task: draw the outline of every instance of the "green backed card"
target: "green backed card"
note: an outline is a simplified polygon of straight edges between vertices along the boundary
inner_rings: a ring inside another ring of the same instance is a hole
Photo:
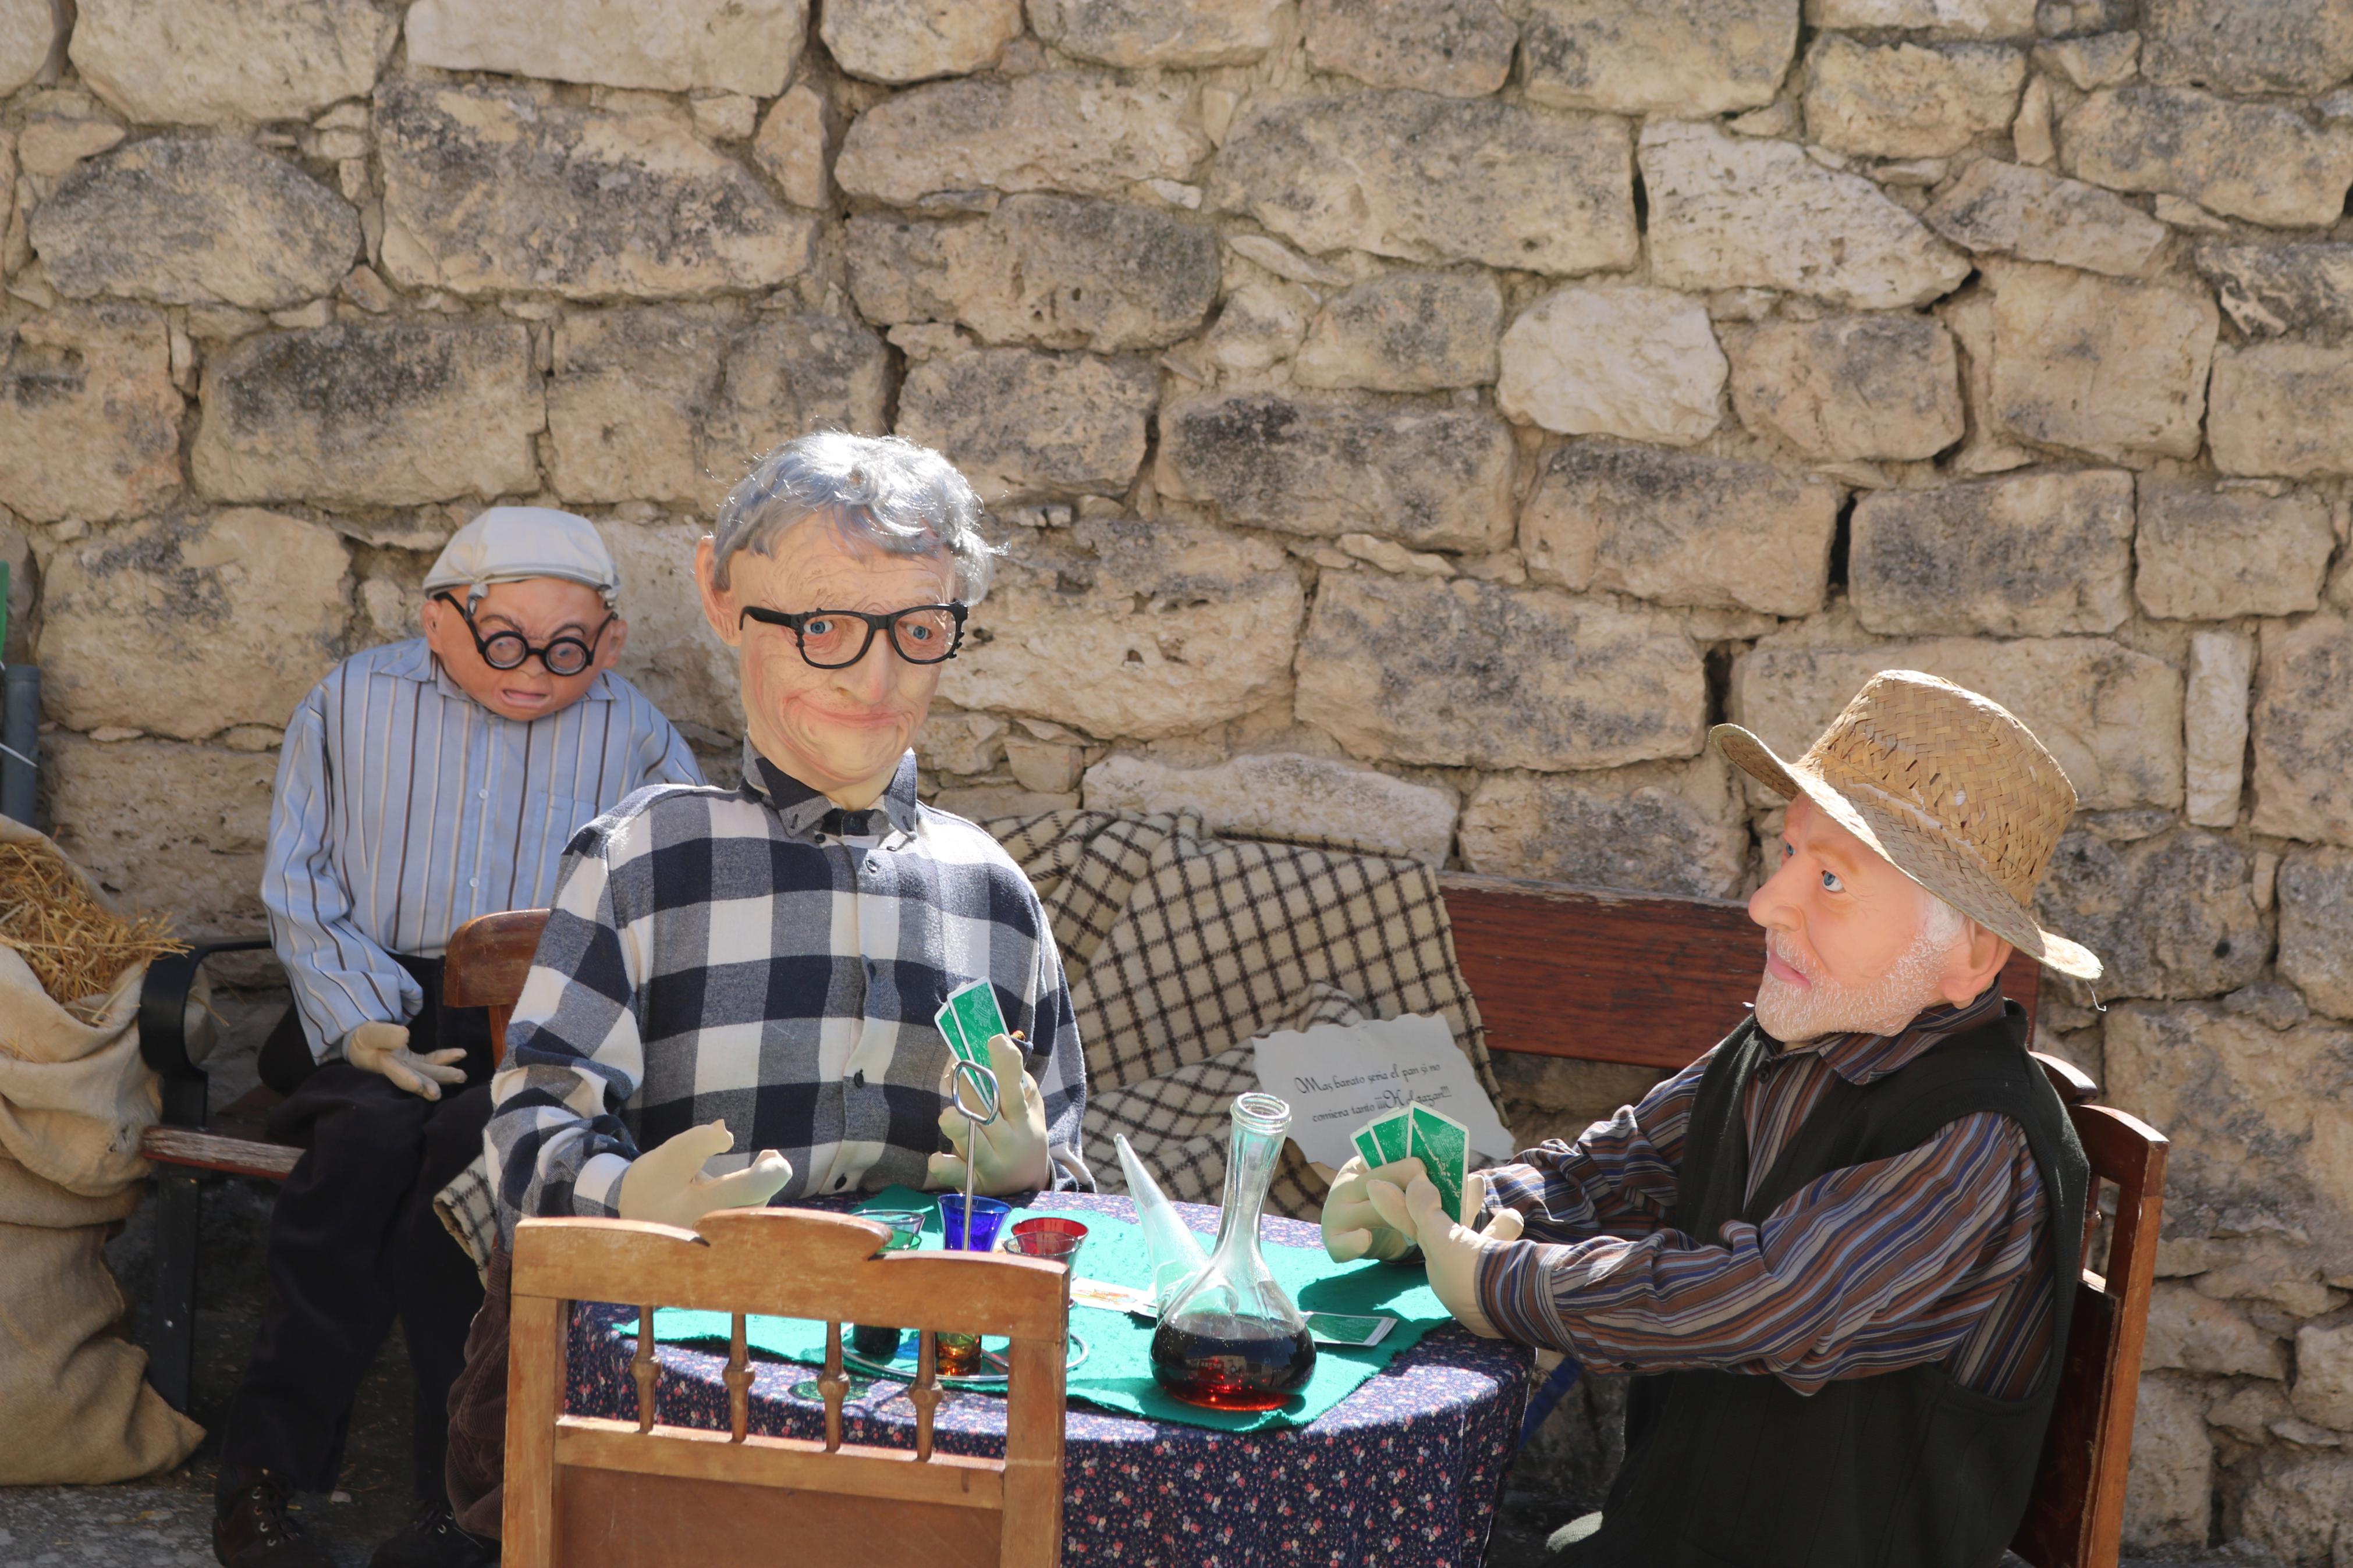
[[[1376,1119],[1368,1127],[1382,1152],[1378,1164],[1387,1164],[1407,1158],[1415,1152],[1410,1144],[1409,1109],[1400,1109]]]
[[[1468,1131],[1464,1125],[1428,1107],[1418,1104],[1410,1108],[1411,1153],[1422,1160],[1426,1175],[1438,1189],[1446,1215],[1461,1222],[1462,1195],[1467,1178],[1469,1152]]]
[[[1310,1311],[1303,1316],[1309,1331],[1318,1343],[1361,1347],[1377,1344],[1398,1320],[1386,1315],[1355,1315],[1328,1312]]]
[[[1351,1140],[1358,1154],[1364,1161],[1368,1170],[1377,1168],[1386,1162],[1379,1143],[1374,1133],[1372,1123],[1367,1123],[1352,1133]]]
[[[959,988],[947,997],[946,1009],[953,1016],[965,1048],[963,1054],[982,1066],[988,1066],[987,1042],[996,1036],[1009,1033],[998,1005],[993,985],[987,980],[977,980]]]

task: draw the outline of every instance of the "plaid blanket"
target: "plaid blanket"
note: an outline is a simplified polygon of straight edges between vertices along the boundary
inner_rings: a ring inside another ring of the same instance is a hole
[[[1112,1139],[1122,1131],[1172,1200],[1217,1203],[1223,1182],[1231,1099],[1258,1087],[1249,1041],[1269,1032],[1420,1013],[1444,1018],[1491,1096],[1500,1100],[1475,1005],[1456,966],[1447,916],[1434,871],[1419,861],[1381,858],[1330,844],[1215,838],[1193,813],[1136,816],[1098,811],[1066,810],[982,823],[1029,876],[1043,903],[1067,968],[1088,1073],[1082,1149],[1103,1191],[1125,1190]],[[453,1182],[436,1200],[445,1224],[480,1264],[494,1226],[487,1180],[478,1167]],[[1324,1184],[1293,1145],[1286,1148],[1267,1203],[1270,1213],[1313,1221],[1319,1214]]]

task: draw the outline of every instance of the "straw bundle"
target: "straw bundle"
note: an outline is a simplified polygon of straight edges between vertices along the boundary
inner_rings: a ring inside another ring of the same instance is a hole
[[[171,939],[169,919],[154,914],[126,920],[105,909],[56,849],[45,843],[0,844],[0,942],[18,952],[50,997],[86,1022],[95,1022],[106,994],[128,968],[164,954],[186,951],[186,944]]]

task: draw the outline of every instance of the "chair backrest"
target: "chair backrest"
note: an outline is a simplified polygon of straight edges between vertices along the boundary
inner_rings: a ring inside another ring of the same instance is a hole
[[[622,1220],[523,1219],[513,1247],[502,1560],[512,1568],[721,1568],[792,1559],[839,1565],[1047,1568],[1060,1561],[1068,1269],[1057,1263],[997,1253],[879,1252],[889,1233],[877,1222],[807,1210],[716,1211],[693,1231]],[[750,1436],[745,1315],[753,1311],[827,1321],[827,1362],[817,1381],[826,1409],[824,1440]],[[732,1313],[728,1432],[667,1426],[657,1420],[652,1310],[658,1303]],[[1001,1460],[941,1453],[934,1446],[935,1331],[1005,1335],[1010,1342],[1005,1456]],[[906,1395],[918,1415],[911,1450],[844,1443],[842,1322],[893,1323],[922,1331],[920,1373]],[[570,1303],[615,1300],[641,1308],[633,1371],[639,1415],[636,1423],[563,1413]]]
[[[491,913],[465,922],[452,935],[444,953],[443,991],[445,1004],[455,1006],[483,1006],[489,1010],[494,1062],[503,1058],[506,1027],[523,986],[549,913],[544,908]]]

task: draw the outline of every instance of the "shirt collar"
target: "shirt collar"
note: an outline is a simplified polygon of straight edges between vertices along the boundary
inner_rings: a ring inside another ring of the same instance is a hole
[[[472,699],[452,679],[432,651],[427,639],[419,636],[391,646],[375,668],[379,673],[434,686],[440,695],[451,700],[472,702]],[[607,701],[616,699],[608,672],[600,672],[576,701]]]
[[[1942,1041],[1982,1026],[2001,1016],[2005,1002],[1998,980],[1963,1006],[1942,1003],[1921,1012],[1902,1030],[1893,1036],[1854,1033],[1829,1036],[1803,1046],[1783,1047],[1782,1055],[1816,1054],[1844,1079],[1861,1088],[1896,1072]]]
[[[778,816],[788,833],[798,838],[813,838],[821,834],[835,837],[860,837],[887,828],[901,834],[913,833],[917,820],[917,765],[913,750],[904,754],[889,784],[872,807],[860,812],[843,812],[822,794],[790,775],[760,752],[747,736],[744,747],[743,789],[746,795],[765,804]]]

